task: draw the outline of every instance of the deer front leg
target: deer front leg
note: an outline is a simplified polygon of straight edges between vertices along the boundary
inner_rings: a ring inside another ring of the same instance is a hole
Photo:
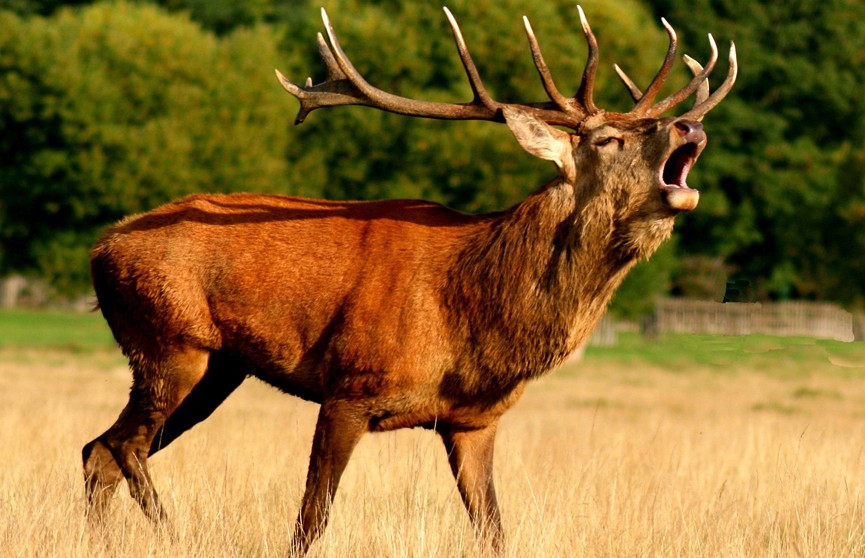
[[[501,523],[501,517],[497,502],[493,479],[493,453],[497,421],[483,428],[471,430],[440,430],[448,455],[450,465],[457,482],[457,486],[475,529],[487,549],[495,556],[504,555],[504,542]]]
[[[292,539],[291,554],[297,556],[304,555],[313,541],[320,535],[327,523],[330,509],[340,478],[359,439],[368,430],[368,421],[366,415],[360,412],[356,403],[345,401],[326,401],[322,403],[318,418],[312,448],[305,492]]]

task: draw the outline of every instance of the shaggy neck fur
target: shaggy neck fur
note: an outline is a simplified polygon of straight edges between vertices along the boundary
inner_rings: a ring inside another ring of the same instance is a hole
[[[522,203],[490,220],[487,228],[470,238],[449,276],[445,292],[445,302],[456,332],[472,346],[469,365],[480,368],[490,383],[504,389],[546,372],[558,365],[579,345],[586,340],[603,314],[614,292],[632,266],[641,258],[650,256],[671,232],[673,219],[649,220],[633,210],[631,204],[583,187],[577,195],[572,184],[558,180],[545,186]]]

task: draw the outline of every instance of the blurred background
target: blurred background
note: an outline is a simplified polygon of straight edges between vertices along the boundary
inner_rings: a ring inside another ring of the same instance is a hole
[[[129,2],[57,2],[49,0],[0,0],[0,271],[3,306],[85,300],[89,292],[88,250],[105,225],[188,193],[250,191],[345,199],[427,198],[467,212],[500,210],[516,203],[555,174],[549,164],[526,155],[503,126],[491,123],[423,121],[352,106],[313,113],[302,126],[292,125],[299,104],[278,85],[275,68],[297,83],[325,78],[314,38],[322,28],[318,7],[324,5],[349,56],[371,83],[386,90],[423,99],[465,102],[471,95],[439,0],[411,2],[396,0],[172,0]],[[678,32],[682,52],[704,61],[708,56],[708,31],[717,39],[721,55],[712,84],[726,75],[729,41],[736,42],[741,72],[731,95],[705,118],[710,144],[688,179],[702,193],[698,210],[678,218],[674,240],[629,276],[612,305],[613,316],[637,322],[657,313],[658,302],[671,299],[773,303],[780,301],[818,302],[856,315],[865,307],[865,0],[814,0],[742,3],[736,0],[582,0],[582,5],[600,42],[601,62],[595,100],[606,110],[628,111],[632,101],[611,68],[617,62],[644,88],[667,52],[667,37],[658,18],[665,17]],[[520,16],[529,16],[560,89],[575,92],[587,53],[573,0],[449,0],[486,85],[497,100],[545,101],[525,37]],[[666,91],[680,87],[690,76],[679,62]]]

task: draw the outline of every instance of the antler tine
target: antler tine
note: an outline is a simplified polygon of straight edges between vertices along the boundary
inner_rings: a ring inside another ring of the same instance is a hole
[[[631,112],[635,114],[641,114],[649,110],[654,100],[667,78],[675,60],[678,44],[676,33],[672,27],[665,18],[661,18],[662,25],[664,26],[669,36],[670,42],[666,56],[660,69],[639,101]]]
[[[542,54],[536,37],[529,21],[527,17],[523,15],[523,19],[535,66],[539,74],[545,90],[550,98],[560,110],[570,113],[572,109],[568,102],[567,98],[562,95],[555,84],[551,74]]]
[[[709,97],[710,91],[709,79],[708,78],[702,82],[697,91],[694,105],[695,107],[706,100]],[[703,70],[703,66],[699,62],[687,55],[683,55],[683,60],[695,76],[699,74]]]
[[[598,45],[597,40],[591,29],[581,6],[577,5],[582,27],[585,35],[589,51],[580,86],[575,98],[588,114],[596,113],[598,110],[593,101],[593,93],[595,78],[599,60]]]
[[[475,99],[494,112],[498,111],[499,105],[489,95],[486,90],[479,75],[477,68],[472,59],[460,29],[451,11],[447,7],[443,7],[444,11],[451,27],[460,57],[474,94]]]
[[[620,78],[625,84],[632,96],[635,102],[639,102],[643,98],[643,93],[617,64],[614,64],[614,68]],[[706,100],[709,96],[709,81],[707,77],[700,85],[697,91],[694,105],[695,107]],[[696,77],[703,69],[703,66],[694,59],[687,55],[683,55],[683,60]]]
[[[321,8],[321,15],[331,47],[325,51],[331,54],[344,75],[373,106],[385,106],[391,109],[400,105],[401,98],[371,86],[355,68],[341,47],[335,32],[324,8]],[[328,58],[324,56],[326,64]],[[408,108],[409,104],[403,108]]]
[[[299,87],[285,77],[279,70],[275,70],[275,73],[279,81],[286,91],[287,91],[301,102],[301,107],[295,120],[295,125],[302,123],[308,115],[314,108],[309,108],[307,101],[308,97],[303,89],[309,89]],[[311,87],[311,79],[307,78],[307,85]]]
[[[718,58],[718,49],[713,37],[710,33],[708,36],[711,50],[711,55],[705,67],[684,87],[653,106],[646,110],[645,114],[650,117],[656,117],[683,101],[698,89],[702,82],[706,80],[714,68]]]
[[[302,88],[293,83],[277,70],[275,70],[278,79],[284,88],[301,102],[301,107],[295,120],[296,125],[302,123],[310,112],[318,108],[341,105],[354,104],[363,104],[351,95],[352,91],[347,87],[335,87],[333,91],[324,89],[322,85],[326,87],[330,84],[338,83],[344,85],[347,81],[347,76],[340,68],[322,34],[318,32],[317,41],[319,53],[326,67],[327,73],[326,82],[317,87],[313,85],[312,78],[308,77]]]
[[[736,80],[738,70],[738,66],[735,45],[732,41],[731,43],[728,60],[729,64],[728,74],[721,86],[717,89],[703,101],[697,103],[691,110],[680,117],[701,121],[705,114],[715,107],[728,94]]]
[[[616,72],[619,77],[623,82],[629,91],[632,97],[635,102],[639,102],[643,96],[643,92],[639,88],[627,75],[617,64],[614,64],[614,68]]]
[[[331,80],[346,79],[346,75],[340,68],[330,48],[321,33],[319,32],[316,37],[318,46],[319,54],[326,67],[327,73],[326,80],[330,81]]]

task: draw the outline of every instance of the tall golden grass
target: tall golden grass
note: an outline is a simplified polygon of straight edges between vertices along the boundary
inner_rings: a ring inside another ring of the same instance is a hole
[[[511,557],[578,556],[778,556],[865,556],[865,368],[839,373],[835,363],[787,375],[770,370],[693,365],[681,371],[640,364],[622,365],[589,358],[534,383],[519,404],[504,416],[497,443],[496,479]],[[156,534],[122,487],[116,496],[107,538],[92,537],[84,522],[80,447],[112,423],[126,399],[130,375],[116,355],[13,351],[0,351],[0,554],[11,556],[250,557],[282,556],[301,496],[317,408],[250,379],[211,417],[151,460],[152,473],[179,535],[173,543]],[[340,485],[329,529],[310,554],[321,557],[446,557],[478,555],[478,549],[437,437],[427,431],[413,430],[364,437]]]

